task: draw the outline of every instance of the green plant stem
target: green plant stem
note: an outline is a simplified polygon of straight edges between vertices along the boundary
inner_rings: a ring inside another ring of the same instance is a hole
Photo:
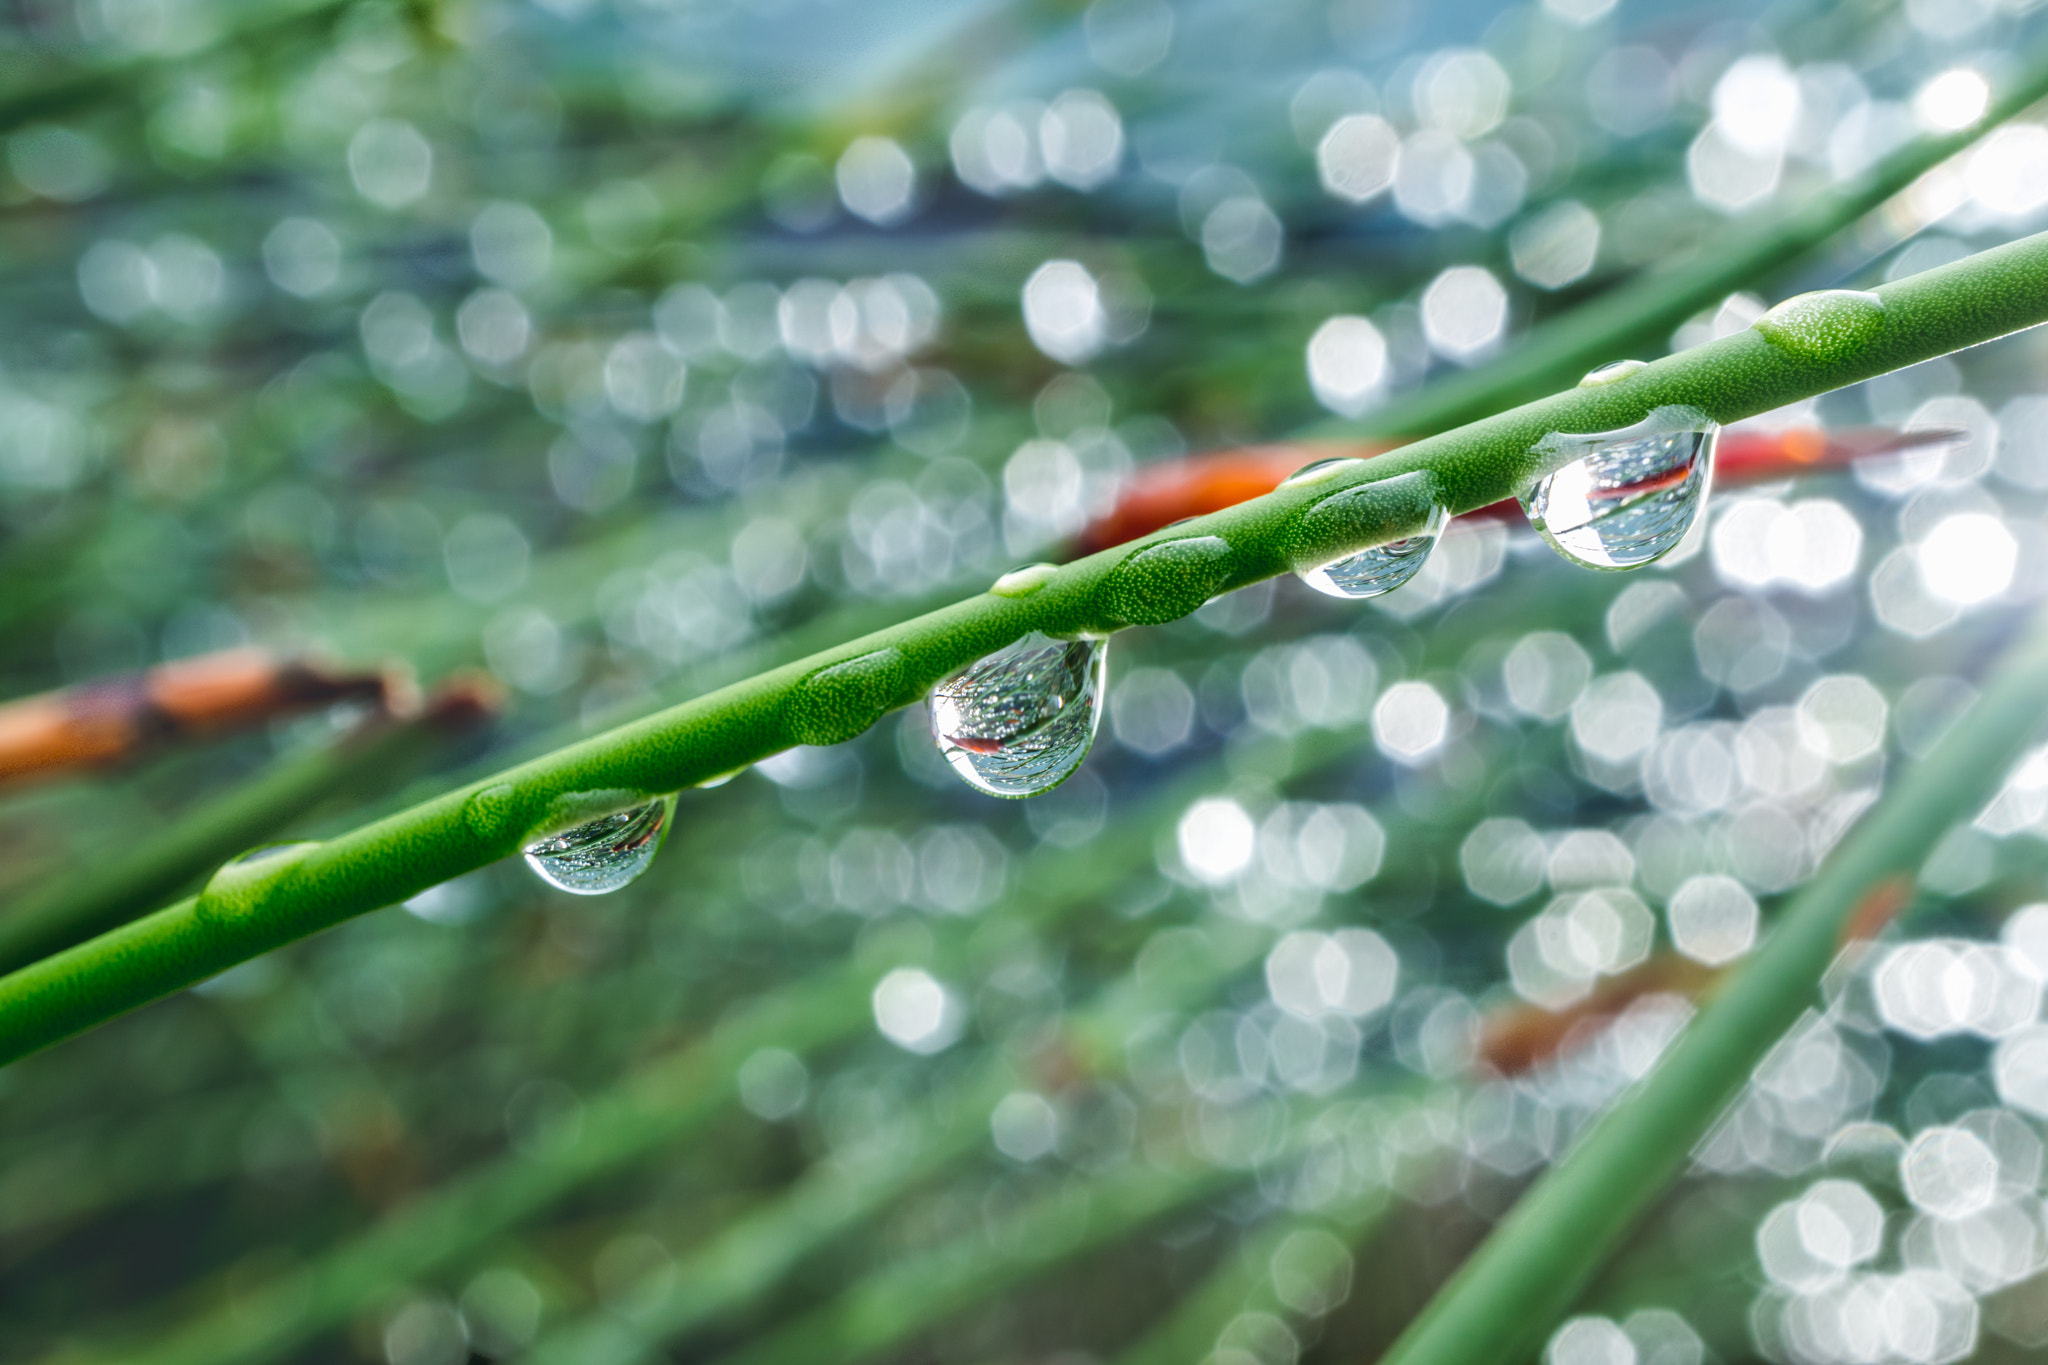
[[[1886,879],[1911,877],[1952,824],[1973,814],[1993,795],[2024,743],[2042,727],[2042,697],[2048,689],[2048,613],[1990,678],[1980,699],[1925,761],[1906,770],[1876,808],[1856,825],[1816,877],[1789,904],[1764,942],[1683,1033],[1651,1074],[1593,1126],[1564,1160],[1539,1180],[1394,1345],[1388,1365],[1501,1365],[1530,1356],[1642,1213],[1681,1170],[1693,1148],[1771,1048],[1815,1001],[1822,976],[1839,955],[1856,909]]]
[[[1066,565],[1027,597],[985,594],[725,688],[327,841],[238,901],[232,913],[202,914],[200,900],[187,901],[0,979],[0,1062],[9,1061],[264,952],[514,853],[563,796],[592,791],[666,792],[702,783],[797,744],[830,744],[850,739],[950,674],[1033,631],[1072,636],[1178,619],[1217,594],[1283,573],[1302,555],[1359,549],[1411,533],[1420,515],[1416,496],[1441,498],[1455,515],[1519,494],[1572,454],[1543,442],[1556,433],[1597,433],[1629,427],[1656,409],[1682,404],[1724,424],[2048,321],[2048,234],[2040,234],[1880,288],[1881,318],[1853,343],[1811,352],[1779,346],[1754,328],[1654,363],[1617,383],[1575,389],[1408,446],[1320,482],[1297,485]],[[1342,547],[1322,537],[1315,512],[1330,498],[1411,472],[1427,477],[1387,486],[1386,506],[1362,497],[1364,518],[1342,517]]]
[[[710,1039],[642,1068],[613,1089],[588,1101],[576,1140],[517,1153],[472,1170],[358,1236],[348,1239],[227,1311],[204,1314],[146,1346],[125,1347],[114,1356],[130,1365],[246,1365],[284,1355],[367,1309],[394,1288],[443,1270],[596,1180],[677,1143],[734,1105],[733,1072],[756,1048],[772,1046],[812,1055],[842,1044],[871,1027],[868,993],[886,965],[871,953],[858,962],[828,970],[757,1001]],[[1133,838],[1082,861],[1043,853],[1026,868],[999,921],[1011,931],[1056,924],[1151,860],[1151,841]],[[942,976],[964,969],[979,950],[964,932],[941,938],[928,965]],[[1090,1046],[1105,1047],[1131,1022],[1134,1007],[1117,999],[1102,1026],[1081,1031]],[[1147,824],[1177,816],[1190,794],[1178,786],[1155,805]],[[734,1245],[756,1245],[750,1233]]]
[[[339,740],[281,759],[268,770],[188,812],[159,831],[103,860],[94,860],[21,896],[0,915],[0,970],[12,970],[122,924],[230,858],[264,841],[316,806],[371,777],[385,781],[428,757],[436,749],[444,718],[425,716],[407,720],[373,719]]]
[[[1688,261],[1647,273],[1527,332],[1490,364],[1437,382],[1350,422],[1323,424],[1332,429],[1401,436],[1436,433],[1552,389],[1601,364],[1620,359],[1636,346],[1663,348],[1664,339],[1692,314],[1766,278],[1912,185],[1918,178],[2048,95],[2048,48],[2030,53],[2012,87],[1998,94],[1982,119],[1960,132],[1920,137],[1898,148],[1849,181],[1805,198],[1788,212],[1757,225],[1735,224],[1722,244]]]

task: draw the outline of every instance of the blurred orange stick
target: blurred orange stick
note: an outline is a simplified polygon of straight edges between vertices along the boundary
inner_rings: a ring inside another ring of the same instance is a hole
[[[1273,490],[1292,472],[1313,461],[1336,458],[1373,458],[1398,443],[1303,442],[1206,452],[1140,467],[1127,482],[1113,508],[1081,531],[1076,549],[1087,554],[1143,536],[1182,519],[1222,510]],[[1720,487],[1743,487],[1845,466],[1858,459],[1957,440],[1965,433],[1945,429],[1905,433],[1871,428],[1826,432],[1806,427],[1775,433],[1724,431],[1716,448],[1714,478]],[[1518,502],[1509,499],[1465,514],[1474,517],[1520,517]]]
[[[180,660],[138,673],[102,679],[0,705],[0,785],[118,762],[163,741],[248,728],[278,716],[351,699],[369,700],[394,713],[409,713],[417,704],[410,681],[394,670],[346,671],[303,659],[280,659],[258,649],[243,648]]]

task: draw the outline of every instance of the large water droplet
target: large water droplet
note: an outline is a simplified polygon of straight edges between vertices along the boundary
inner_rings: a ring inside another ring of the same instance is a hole
[[[249,851],[223,865],[210,878],[198,896],[195,911],[199,917],[219,922],[243,919],[258,911],[278,887],[282,885],[309,853],[320,846],[317,842],[291,842],[263,846]]]
[[[1765,312],[1753,325],[1775,348],[1799,358],[1826,364],[1844,359],[1864,346],[1883,329],[1885,318],[1883,302],[1875,293],[1849,290],[1830,290],[1803,294],[1784,301]]]
[[[963,779],[981,792],[1000,797],[1027,797],[1050,790],[1077,770],[1091,747],[1099,722],[1108,645],[1106,640],[1059,641],[1034,633],[943,681],[933,689],[929,702],[933,731],[942,754]]]
[[[1617,383],[1647,368],[1649,363],[1636,359],[1622,359],[1599,367],[1587,373],[1579,382],[1578,387],[1603,387]]]
[[[1522,496],[1521,502],[1531,524],[1560,555],[1583,566],[1603,570],[1625,570],[1651,562],[1675,547],[1695,520],[1707,493],[1718,426],[1695,408],[1671,406],[1654,409],[1642,422],[1619,431],[1588,435],[1556,434],[1537,447],[1545,455],[1576,454]]]
[[[578,895],[598,895],[618,890],[640,876],[651,863],[664,838],[671,820],[675,799],[672,795],[647,799],[555,830],[526,844],[522,850],[526,863],[540,878],[556,888]],[[598,798],[615,799],[623,793],[587,793],[564,799],[557,808],[586,807],[608,803]]]
[[[1311,588],[1330,596],[1351,599],[1365,599],[1382,595],[1408,582],[1421,568],[1450,518],[1446,508],[1436,503],[1424,527],[1413,534],[1375,546],[1311,569],[1296,569],[1297,577]]]

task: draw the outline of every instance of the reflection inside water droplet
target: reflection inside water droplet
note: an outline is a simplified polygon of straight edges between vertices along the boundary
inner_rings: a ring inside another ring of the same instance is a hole
[[[1649,563],[1676,547],[1696,518],[1707,493],[1718,426],[1695,408],[1672,406],[1655,409],[1644,421],[1621,431],[1589,435],[1557,434],[1546,439],[1538,449],[1549,454],[1574,453],[1578,456],[1538,482],[1520,500],[1531,525],[1565,559],[1595,569],[1622,570]]]
[[[933,689],[929,702],[933,731],[942,754],[961,777],[978,790],[1001,797],[1026,797],[1052,789],[1078,769],[1092,744],[1098,727],[1108,642],[1101,640],[1060,641],[1035,633],[942,682]]]
[[[1378,545],[1312,569],[1296,569],[1297,577],[1311,588],[1330,596],[1354,600],[1380,596],[1406,583],[1418,573],[1449,520],[1448,510],[1440,504],[1434,506],[1424,527],[1412,535]]]
[[[522,850],[527,865],[543,880],[561,890],[580,895],[598,895],[618,890],[637,878],[650,865],[665,836],[673,810],[674,797],[665,795],[573,825],[528,843]]]

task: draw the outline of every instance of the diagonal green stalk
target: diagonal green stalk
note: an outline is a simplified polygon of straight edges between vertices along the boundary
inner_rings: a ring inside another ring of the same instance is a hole
[[[1251,1180],[1251,1171],[1213,1166],[1182,1156],[1167,1162],[1139,1163],[1047,1194],[996,1226],[906,1260],[859,1281],[830,1302],[720,1359],[724,1365],[807,1365],[819,1361],[856,1362],[886,1351],[970,1308],[1095,1251],[1104,1249],[1169,1215]]]
[[[1661,349],[1670,333],[1694,313],[1774,273],[1912,185],[1918,178],[2048,95],[2048,49],[2041,49],[2019,65],[2020,78],[1996,97],[1984,117],[1967,130],[1918,138],[1895,150],[1849,180],[1806,198],[1786,214],[1754,225],[1739,225],[1720,246],[1693,259],[1643,275],[1529,331],[1489,365],[1444,379],[1368,413],[1360,421],[1326,426],[1391,435],[1436,433],[1554,388],[1593,367],[1624,356],[1637,347]]]
[[[832,744],[855,737],[888,711],[920,699],[935,682],[1033,631],[1072,636],[1177,620],[1220,593],[1274,576],[1305,560],[1333,558],[1413,533],[1435,499],[1456,515],[1518,494],[1574,454],[1550,435],[1618,431],[1665,407],[1684,406],[1724,424],[2048,321],[2048,235],[2043,233],[1883,287],[1854,307],[1847,327],[1830,313],[1804,341],[1774,341],[1755,328],[1653,363],[1617,382],[1577,388],[1408,446],[1315,483],[1296,485],[1052,570],[1023,595],[984,594],[718,691],[327,841],[215,912],[189,900],[0,980],[0,1061],[12,1060],[250,958],[518,851],[529,833],[574,793],[612,791],[668,792],[708,781],[796,744]]]
[[[1633,1224],[1682,1169],[1697,1143],[1770,1049],[1817,999],[1819,984],[1855,927],[1856,911],[1881,883],[1912,876],[1953,824],[1974,814],[1993,795],[2023,744],[2043,727],[2042,697],[2048,689],[2048,614],[2044,614],[1989,680],[1980,699],[1925,761],[1906,770],[1876,808],[1856,825],[1816,877],[1791,900],[1764,942],[1681,1035],[1651,1074],[1593,1126],[1561,1163],[1540,1179],[1395,1344],[1388,1365],[1500,1365],[1528,1357],[1564,1314]]]
[[[938,1118],[868,1161],[824,1161],[766,1204],[721,1231],[677,1266],[650,1276],[643,1293],[627,1292],[632,1311],[575,1322],[542,1340],[527,1358],[535,1365],[628,1365],[655,1356],[663,1343],[758,1304],[807,1256],[831,1239],[869,1221],[896,1201],[987,1145],[988,1116],[1005,1094],[1028,1084],[1024,1060],[999,1053],[949,1085],[932,1107]],[[1123,1045],[1142,1023],[1198,1005],[1263,951],[1267,935],[1242,926],[1219,925],[1198,943],[1175,945],[1186,950],[1113,988],[1106,999],[1062,1027],[1069,1044],[1098,1071],[1119,1070]]]

